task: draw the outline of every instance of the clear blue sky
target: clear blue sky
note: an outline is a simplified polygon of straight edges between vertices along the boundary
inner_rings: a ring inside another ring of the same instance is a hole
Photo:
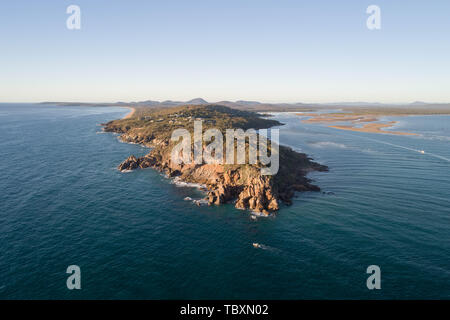
[[[79,101],[124,101],[204,98],[210,101],[243,99],[271,102],[312,102],[357,101],[409,102],[419,100],[433,102],[450,102],[450,0],[407,0],[289,0],[184,0],[176,1],[48,0],[30,1],[0,1],[0,102],[21,102],[50,100]],[[366,7],[375,3],[381,8],[382,30],[373,31],[366,29]],[[81,7],[81,30],[74,31],[66,29],[66,9],[71,3]]]

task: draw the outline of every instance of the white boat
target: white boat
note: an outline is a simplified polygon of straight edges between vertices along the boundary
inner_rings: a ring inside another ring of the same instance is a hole
[[[418,151],[422,154],[425,154],[425,151],[423,150]]]
[[[258,243],[253,243],[253,247],[258,248],[260,248],[262,246]]]

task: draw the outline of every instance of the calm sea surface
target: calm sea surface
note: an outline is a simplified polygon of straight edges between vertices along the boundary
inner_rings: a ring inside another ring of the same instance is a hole
[[[0,104],[0,298],[101,299],[117,298],[158,299],[323,299],[450,298],[450,116],[415,116],[390,119],[399,121],[394,130],[417,132],[419,136],[396,136],[342,131],[319,125],[303,124],[298,116],[277,113],[274,117],[287,125],[281,127],[281,143],[308,154],[317,161],[330,167],[330,172],[310,175],[325,193],[300,193],[291,207],[282,207],[277,217],[252,220],[247,212],[235,209],[232,204],[218,207],[197,207],[182,199],[187,196],[198,199],[202,195],[194,188],[179,187],[152,169],[123,173],[116,170],[116,166],[131,154],[142,155],[148,151],[141,146],[120,143],[115,135],[101,133],[100,123],[123,117],[129,110],[117,108],[60,107],[17,104]],[[66,287],[68,265],[80,265],[82,290],[69,291]],[[381,290],[368,290],[366,286],[368,265],[378,265],[381,269]],[[263,244],[263,248],[253,249],[252,242]]]

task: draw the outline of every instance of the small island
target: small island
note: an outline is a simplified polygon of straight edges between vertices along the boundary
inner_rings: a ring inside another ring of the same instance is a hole
[[[266,216],[279,210],[281,202],[290,205],[296,191],[320,191],[319,186],[313,185],[307,174],[312,171],[328,171],[327,167],[313,161],[307,155],[297,152],[286,146],[279,146],[279,169],[276,175],[262,175],[260,170],[264,165],[259,162],[255,164],[179,164],[171,162],[171,151],[175,143],[170,139],[172,132],[176,129],[185,129],[192,133],[194,126],[194,120],[201,120],[203,124],[203,131],[213,127],[224,133],[226,129],[264,129],[282,125],[279,121],[264,118],[258,113],[233,109],[225,106],[217,105],[189,105],[167,108],[153,108],[137,107],[127,117],[104,124],[104,131],[118,133],[122,142],[141,144],[152,149],[147,155],[139,158],[131,155],[117,167],[121,171],[133,170],[140,168],[154,168],[180,181],[199,184],[203,185],[207,193],[206,202],[210,205],[218,205],[234,201],[236,209],[248,209]]]

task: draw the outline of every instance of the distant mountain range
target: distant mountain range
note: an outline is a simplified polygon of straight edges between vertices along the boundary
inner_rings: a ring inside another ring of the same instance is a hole
[[[348,102],[326,103],[266,103],[255,101],[238,100],[236,101],[227,101],[209,102],[202,98],[196,98],[186,101],[177,101],[169,100],[161,101],[149,100],[133,102],[96,103],[64,102],[43,102],[40,104],[48,104],[66,106],[125,106],[154,107],[158,108],[185,105],[200,105],[215,104],[222,105],[236,109],[258,111],[299,111],[319,109],[354,108],[388,108],[386,107],[395,108],[401,107],[414,108],[450,109],[450,103],[428,103],[420,101],[404,104],[387,104],[375,102]]]

